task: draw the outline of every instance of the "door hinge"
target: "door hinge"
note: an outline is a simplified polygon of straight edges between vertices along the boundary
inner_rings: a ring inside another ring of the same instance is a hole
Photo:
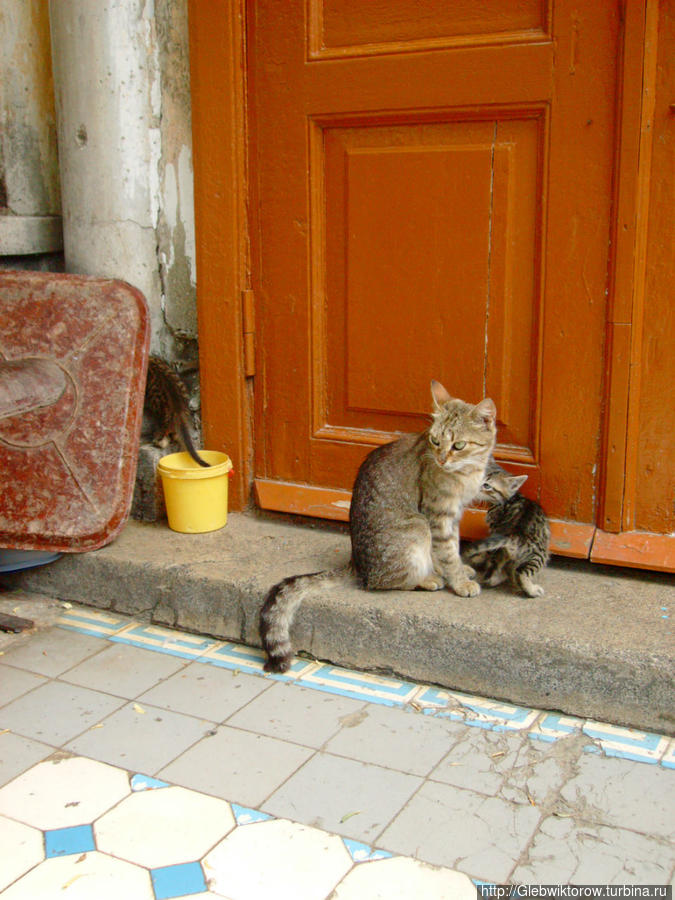
[[[253,377],[255,374],[255,309],[254,294],[252,290],[242,290],[242,297],[243,348],[244,356],[244,371],[245,377]]]

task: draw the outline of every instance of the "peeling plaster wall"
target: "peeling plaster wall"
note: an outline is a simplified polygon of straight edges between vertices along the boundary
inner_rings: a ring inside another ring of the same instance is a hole
[[[194,339],[197,334],[196,303],[195,293],[196,281],[194,211],[190,101],[189,56],[187,6],[185,0],[155,0],[155,26],[161,76],[161,111],[160,126],[162,151],[159,166],[160,192],[160,207],[158,227],[159,258],[163,292],[165,321],[175,337]]]
[[[68,271],[122,278],[139,288],[147,298],[151,314],[153,351],[187,362],[196,356],[196,317],[188,44],[186,0],[96,0],[50,0],[53,65],[58,125],[66,265]]]
[[[0,6],[0,147],[0,176],[2,180],[0,191],[0,208],[3,213],[21,216],[37,216],[60,215],[61,207],[49,33],[48,0],[4,0]]]
[[[63,269],[60,189],[47,0],[1,0],[0,14],[0,268]]]

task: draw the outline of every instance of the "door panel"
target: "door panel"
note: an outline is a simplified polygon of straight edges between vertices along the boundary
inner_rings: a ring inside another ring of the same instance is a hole
[[[311,0],[310,5],[310,46],[314,58],[370,52],[401,52],[432,46],[448,46],[463,40],[498,40],[539,38],[544,34],[547,20],[547,3],[542,0],[522,0],[508,3],[503,0],[456,0],[451,5],[445,0],[426,0],[422,8],[409,0],[341,0]]]
[[[557,2],[551,13],[539,2],[430,3],[426,18],[412,0],[367,4],[336,0],[307,4],[298,0],[257,0],[249,6],[253,279],[258,305],[260,370],[256,385],[256,474],[259,479],[350,490],[357,467],[369,449],[402,431],[420,430],[428,420],[430,378],[439,378],[451,392],[472,403],[492,395],[499,411],[499,457],[529,475],[526,492],[541,497],[550,516],[594,522],[602,392],[607,260],[613,150],[613,119],[617,19],[614,4]]]
[[[323,129],[326,212],[326,283],[313,286],[313,309],[326,319],[313,343],[314,353],[326,352],[315,364],[315,370],[326,375],[314,383],[315,437],[334,437],[336,428],[356,430],[378,429],[385,440],[394,431],[420,429],[428,419],[429,399],[419,393],[418,379],[426,385],[433,377],[451,385],[458,396],[476,397],[488,392],[499,406],[503,440],[517,447],[523,460],[533,461],[536,396],[529,388],[531,372],[536,370],[538,293],[536,233],[541,231],[537,163],[544,126],[541,116],[524,120],[436,123]],[[319,399],[325,394],[327,401],[324,414]]]

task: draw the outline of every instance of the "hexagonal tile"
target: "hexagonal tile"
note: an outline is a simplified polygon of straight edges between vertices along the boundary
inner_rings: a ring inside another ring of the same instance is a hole
[[[203,867],[209,889],[233,900],[249,900],[253,898],[273,896],[277,900],[315,900],[328,895],[353,864],[340,837],[281,819],[257,823],[237,828],[204,858]]]
[[[42,832],[24,824],[0,816],[0,844],[3,862],[0,868],[0,892],[19,877],[23,875],[44,859]]]
[[[39,763],[0,789],[0,812],[40,829],[44,830],[62,828],[92,822],[130,793],[128,774],[124,771],[106,764],[83,758],[73,757],[52,759]]]
[[[453,870],[437,868],[413,859],[401,857],[363,863],[354,868],[339,885],[332,896],[336,900],[362,900],[366,897],[370,900],[409,900],[409,898],[425,897],[437,900],[475,900],[476,889],[469,877]]]
[[[32,900],[57,897],[67,900],[119,900],[120,896],[138,900],[155,900],[149,873],[144,869],[98,852],[93,852],[80,856],[55,857],[42,863],[12,885],[3,894],[3,900]]]
[[[154,868],[198,860],[236,825],[235,820],[228,804],[224,801],[180,787],[165,788],[134,793],[94,824],[98,849],[150,868]]]

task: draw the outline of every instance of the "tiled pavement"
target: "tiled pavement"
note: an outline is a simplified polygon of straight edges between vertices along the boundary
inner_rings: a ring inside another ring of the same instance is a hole
[[[475,897],[473,882],[671,884],[675,873],[675,740],[387,678],[366,675],[299,658],[286,676],[264,676],[258,650],[142,624],[86,607],[63,608],[54,626],[15,638],[0,655],[0,893],[8,898],[123,897],[127,900],[197,896],[249,900],[265,896],[306,898]]]

